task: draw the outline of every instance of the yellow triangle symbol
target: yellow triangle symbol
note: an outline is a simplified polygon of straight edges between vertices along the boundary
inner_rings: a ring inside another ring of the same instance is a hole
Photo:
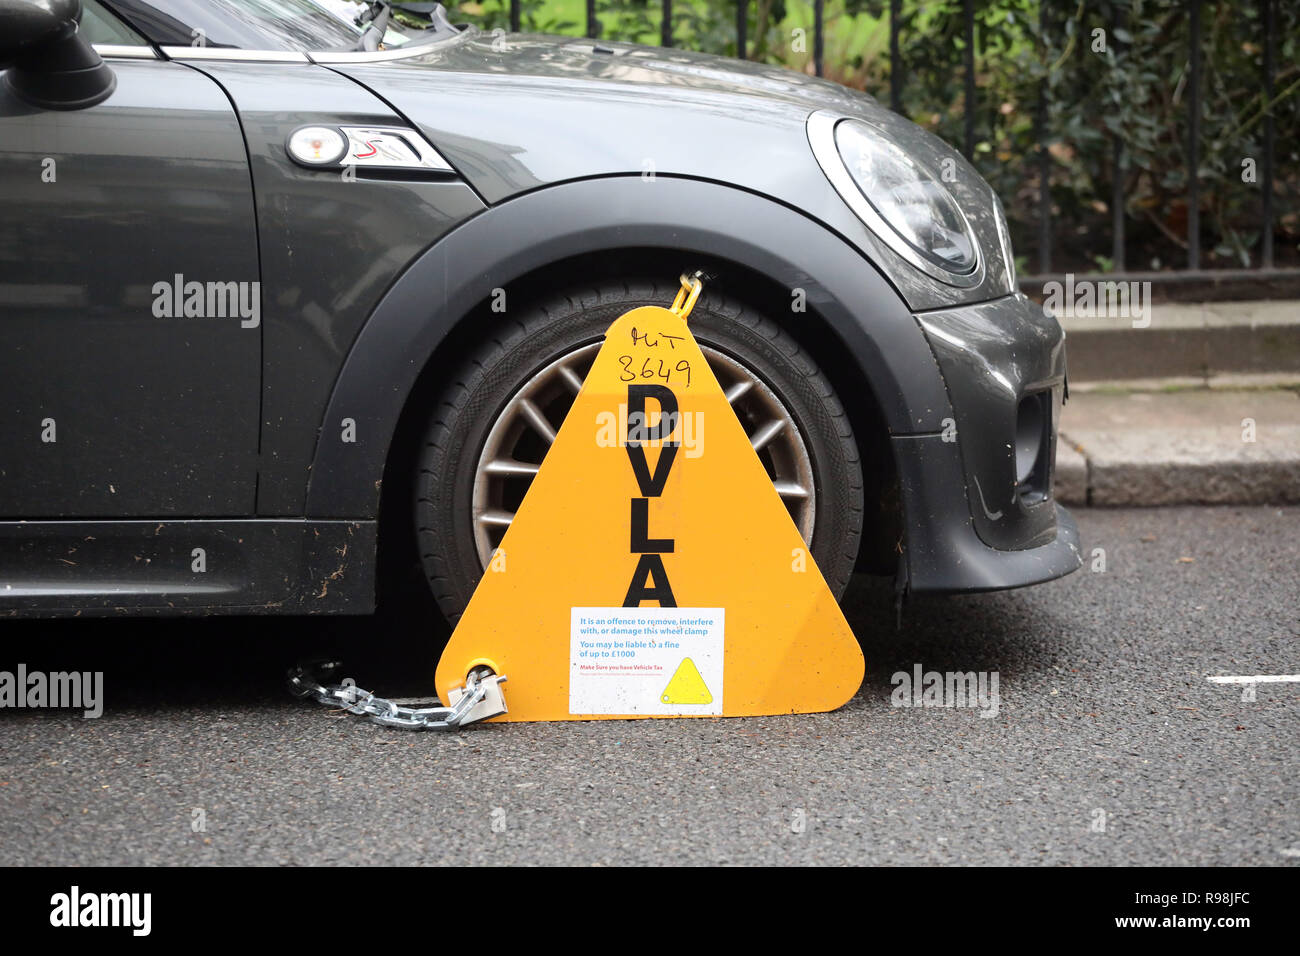
[[[663,715],[663,696],[687,699],[648,677],[660,672],[665,640],[696,661],[720,651],[722,668],[706,692],[716,699],[708,713],[732,716],[825,712],[840,707],[858,690],[865,670],[861,649],[685,321],[666,308],[644,307],[629,311],[611,324],[597,358],[499,547],[509,560],[487,570],[439,661],[434,683],[444,701],[474,665],[486,663],[509,678],[507,722]],[[721,635],[702,622],[711,614],[721,623]]]
[[[692,660],[688,656],[681,663],[661,695],[661,703],[673,705],[691,705],[712,703],[713,698],[701,675]]]

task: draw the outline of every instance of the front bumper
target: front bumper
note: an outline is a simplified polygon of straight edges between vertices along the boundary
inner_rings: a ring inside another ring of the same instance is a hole
[[[907,524],[902,570],[906,589],[915,594],[998,590],[1035,584],[1061,577],[1077,569],[1082,563],[1077,525],[1067,510],[1051,501],[1052,538],[1031,548],[1001,550],[987,544],[977,533],[971,516],[950,504],[967,500],[964,471],[956,445],[934,435],[893,437]]]
[[[942,434],[895,435],[893,439],[906,520],[904,572],[908,589],[915,593],[989,590],[1033,584],[1065,575],[1081,566],[1077,527],[1069,514],[1052,499],[1057,428],[1065,390],[1065,337],[1057,321],[1018,293],[980,304],[917,314],[944,379],[953,413]],[[1018,427],[1026,402],[1041,411],[1041,445],[1037,463],[1028,479],[1017,465]]]

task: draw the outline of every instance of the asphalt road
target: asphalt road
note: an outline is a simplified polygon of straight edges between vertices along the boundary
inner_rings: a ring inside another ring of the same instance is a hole
[[[0,710],[0,864],[792,863],[1300,864],[1300,684],[1260,684],[1255,702],[1242,701],[1242,688],[1208,683],[1208,675],[1300,674],[1300,507],[1079,512],[1086,552],[1104,547],[1107,567],[1029,590],[914,603],[895,632],[890,590],[866,578],[853,582],[845,612],[864,646],[868,671],[859,695],[837,713],[816,716],[482,726],[447,735],[389,730],[287,697],[280,682],[285,664],[315,649],[342,651],[357,682],[385,693],[424,691],[445,631],[425,622],[263,620],[5,622],[0,670],[104,670],[106,713],[91,721],[65,712]],[[927,670],[997,672],[1001,707],[991,718],[972,708],[892,707],[893,673]]]

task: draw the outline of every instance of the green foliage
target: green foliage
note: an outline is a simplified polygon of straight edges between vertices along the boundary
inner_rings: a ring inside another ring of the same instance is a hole
[[[1125,266],[1138,269],[1177,267],[1185,263],[1188,210],[1190,115],[1188,5],[1180,0],[1105,0],[1090,4],[1051,4],[1045,31],[1039,29],[1037,4],[997,4],[1017,18],[998,32],[1005,36],[1017,27],[1025,42],[1018,57],[1014,47],[979,48],[977,62],[983,103],[997,112],[978,128],[992,150],[976,154],[977,165],[1004,197],[1020,246],[1025,249],[1037,211],[1038,180],[1031,170],[1036,155],[1033,118],[1040,84],[1045,82],[1050,106],[1047,130],[1057,267],[1071,267],[1110,250],[1115,138],[1124,146],[1120,179],[1129,251]],[[1210,2],[1203,4],[1198,178],[1204,264],[1212,266],[1246,266],[1258,263],[1262,180],[1243,182],[1243,160],[1253,159],[1257,175],[1264,164],[1262,63],[1263,31],[1261,1]],[[1296,262],[1300,232],[1300,152],[1290,132],[1300,128],[1300,101],[1295,84],[1300,77],[1300,8],[1274,0],[1275,18],[1276,234],[1278,260]],[[993,27],[986,7],[981,38]],[[954,142],[951,128],[938,131]]]
[[[1126,269],[1178,268],[1186,257],[1189,119],[1189,38],[1186,0],[1046,0],[1047,16],[1040,27],[1040,0],[976,0],[974,164],[1004,199],[1017,248],[1036,266],[1040,154],[1037,114],[1040,89],[1047,95],[1046,136],[1054,238],[1053,269],[1120,268],[1110,257],[1115,139],[1124,147],[1121,186],[1128,246]],[[1205,0],[1202,10],[1202,77],[1198,171],[1203,264],[1213,267],[1258,264],[1264,158],[1263,0]],[[960,149],[966,120],[964,0],[904,0],[900,13],[900,64],[889,61],[889,3],[885,0],[826,0],[825,76],[888,100],[891,69],[901,71],[902,112]],[[1300,2],[1274,0],[1275,244],[1279,264],[1300,264],[1300,23]],[[748,0],[747,56],[755,60],[813,73],[813,8],[811,0]],[[736,55],[735,0],[673,0],[674,45],[723,55]],[[661,5],[657,0],[597,0],[602,38],[654,44],[659,40]],[[585,0],[522,0],[524,30],[582,35],[586,29]],[[462,3],[454,20],[471,20],[487,30],[509,27],[509,0]],[[1243,182],[1243,162],[1253,160],[1256,182]]]
[[[522,32],[564,34],[583,33],[583,26],[557,7],[566,6],[543,0],[520,0],[520,24]],[[510,30],[510,0],[469,0],[461,4],[448,3],[449,18],[455,23],[469,22],[489,33],[497,29]]]

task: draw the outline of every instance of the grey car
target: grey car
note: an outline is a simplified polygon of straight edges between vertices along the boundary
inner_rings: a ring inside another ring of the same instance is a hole
[[[305,0],[0,0],[0,614],[23,616],[123,613],[370,613],[384,568],[419,565],[446,617],[456,621],[527,490],[613,318],[637,305],[670,303],[683,270],[707,277],[691,326],[789,512],[837,595],[856,569],[894,576],[899,595],[1020,587],[1064,575],[1080,565],[1076,525],[1052,495],[1057,420],[1066,392],[1064,335],[1057,322],[1018,292],[1005,215],[988,184],[949,146],[860,93],[792,72],[681,51],[454,27],[436,6],[424,31],[399,25],[390,5]]]

